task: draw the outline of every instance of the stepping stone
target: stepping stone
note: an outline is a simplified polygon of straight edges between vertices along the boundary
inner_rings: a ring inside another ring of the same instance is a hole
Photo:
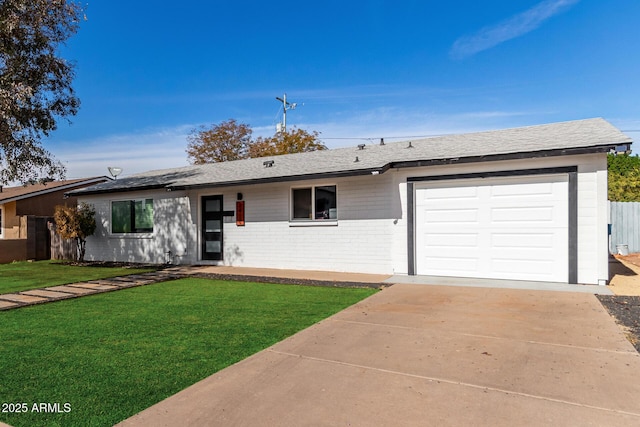
[[[81,284],[102,285],[117,286],[113,281],[109,280],[92,280],[88,281]],[[74,286],[77,284],[73,283],[75,284],[69,284]]]
[[[126,282],[122,282],[117,285],[121,288],[127,288],[146,285],[151,284],[155,282],[154,280],[135,280],[137,281]]]
[[[59,286],[47,288],[45,290],[58,291],[70,293],[77,295],[86,295],[96,293],[100,291],[93,289],[84,288],[73,286],[75,287],[64,285]]]
[[[114,277],[106,280],[112,281],[119,282],[128,282],[135,279],[134,277],[126,276],[122,277]]]
[[[81,283],[77,284],[73,284],[68,286],[90,289],[101,290],[109,290],[118,289],[121,287],[117,286],[108,284],[98,283]]]
[[[20,306],[22,304],[19,304],[12,302],[0,300],[0,310],[2,310]]]
[[[4,294],[0,297],[4,300],[8,300],[13,302],[30,304],[35,303],[47,301],[47,298],[38,297],[34,296],[18,294]]]
[[[34,290],[24,291],[20,293],[27,295],[45,297],[51,299],[61,299],[70,298],[74,296],[73,294],[62,292],[51,291],[38,289],[39,290]]]

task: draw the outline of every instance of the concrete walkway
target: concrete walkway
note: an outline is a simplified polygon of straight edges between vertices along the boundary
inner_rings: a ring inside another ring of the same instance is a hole
[[[386,283],[403,284],[415,284],[445,286],[479,287],[484,288],[492,288],[513,289],[536,290],[586,293],[604,295],[614,295],[608,286],[592,285],[584,285],[550,282],[501,280],[499,279],[465,278],[434,276],[419,276],[395,275],[385,280]]]
[[[559,283],[470,278],[465,278],[416,275],[412,276],[404,275],[390,275],[336,272],[305,270],[295,270],[260,268],[217,266],[202,266],[193,268],[192,274],[202,274],[239,277],[251,279],[277,278],[299,280],[345,283],[379,284],[383,285],[404,284],[437,285],[490,288],[541,290],[567,292],[573,292],[606,295],[614,295],[607,286],[591,285],[578,285],[563,283]]]
[[[402,284],[386,288],[375,295],[287,339],[196,384],[119,424],[123,427],[142,426],[374,426],[471,425],[478,426],[551,425],[574,426],[640,426],[640,356],[626,339],[620,329],[593,295],[580,293],[484,288]]]

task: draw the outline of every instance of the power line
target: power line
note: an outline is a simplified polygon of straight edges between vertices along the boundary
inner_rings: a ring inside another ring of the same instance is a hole
[[[429,138],[442,136],[449,135],[457,135],[457,133],[447,133],[443,134],[434,134],[418,135],[396,136],[370,137],[320,137],[320,139],[327,140],[378,140],[382,138],[385,139],[399,139],[422,138]],[[626,130],[621,130],[621,132],[640,132],[640,129],[628,129]]]
[[[420,135],[398,136],[369,137],[320,137],[320,139],[333,140],[369,140],[390,139],[398,139],[421,138],[426,138],[442,136],[447,135],[456,135],[452,133],[450,134],[436,134]]]

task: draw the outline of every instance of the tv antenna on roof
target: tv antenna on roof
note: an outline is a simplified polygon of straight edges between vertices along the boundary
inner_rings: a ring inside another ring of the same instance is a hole
[[[109,167],[107,168],[109,172],[114,179],[117,179],[117,176],[121,174],[123,170],[121,167]]]
[[[276,100],[280,101],[283,105],[283,120],[282,124],[278,124],[277,128],[277,132],[286,132],[286,118],[287,110],[292,110],[296,108],[297,107],[297,103],[290,103],[287,101],[286,92],[283,97],[276,97]]]

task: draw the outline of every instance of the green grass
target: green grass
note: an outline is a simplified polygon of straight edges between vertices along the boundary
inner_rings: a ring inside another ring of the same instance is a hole
[[[42,305],[0,312],[0,362],[0,402],[11,403],[25,402],[31,410],[33,403],[70,403],[72,412],[58,414],[29,412],[18,414],[0,413],[0,420],[14,426],[110,426],[152,405],[198,381],[305,328],[374,293],[372,289],[313,287],[219,281],[191,278]]]
[[[66,284],[90,280],[94,280],[151,271],[151,269],[117,268],[109,267],[77,266],[68,265],[62,262],[50,261],[40,261],[36,262],[16,262],[8,264],[0,264],[0,294]]]

